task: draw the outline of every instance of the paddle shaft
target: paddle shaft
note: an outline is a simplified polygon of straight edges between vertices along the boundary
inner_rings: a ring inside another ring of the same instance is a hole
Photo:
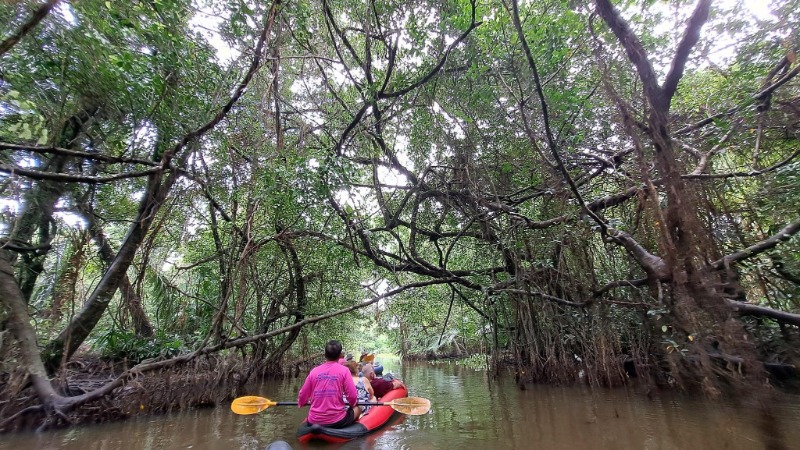
[[[385,402],[359,402],[355,405],[362,406],[388,406],[400,413],[411,415],[421,415],[430,412],[430,402],[428,399],[413,397],[404,397]],[[244,415],[257,414],[273,406],[294,406],[297,404],[291,401],[275,402],[263,397],[253,396],[243,396],[233,400],[231,404],[231,410],[237,414]]]
[[[394,403],[390,402],[358,402],[356,406],[390,406]],[[297,406],[297,402],[280,401],[282,402],[275,402],[275,406]]]

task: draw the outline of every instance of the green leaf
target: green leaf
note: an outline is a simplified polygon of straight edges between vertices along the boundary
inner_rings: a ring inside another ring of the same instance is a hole
[[[48,141],[48,131],[45,127],[45,129],[42,129],[42,132],[39,138],[35,144],[40,146],[45,145]]]
[[[20,138],[24,140],[28,140],[32,138],[32,133],[29,124],[25,123],[27,124],[23,124],[22,131],[20,134]]]

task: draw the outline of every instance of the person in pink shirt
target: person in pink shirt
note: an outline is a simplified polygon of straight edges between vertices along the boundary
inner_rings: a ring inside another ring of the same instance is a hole
[[[298,407],[304,407],[310,400],[311,406],[307,419],[308,425],[317,424],[332,428],[343,428],[353,423],[360,413],[360,409],[357,405],[357,392],[348,368],[338,362],[342,352],[342,344],[336,340],[331,340],[326,344],[325,351],[326,362],[311,370],[298,394]]]

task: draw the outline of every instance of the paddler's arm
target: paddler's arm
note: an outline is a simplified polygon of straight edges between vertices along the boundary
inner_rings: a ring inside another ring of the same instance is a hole
[[[313,392],[311,379],[310,378],[310,373],[306,378],[304,383],[298,394],[298,407],[302,407],[306,406],[311,397],[312,392]]]

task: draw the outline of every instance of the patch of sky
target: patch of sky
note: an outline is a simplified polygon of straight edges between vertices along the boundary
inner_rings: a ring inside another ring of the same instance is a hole
[[[76,16],[72,7],[69,3],[65,2],[58,2],[55,7],[53,11],[57,16],[61,18],[69,24],[75,27],[79,22],[77,16]]]
[[[66,210],[68,207],[65,200],[61,199],[55,204],[56,211],[53,215],[69,227],[79,229],[86,229],[87,225],[86,221],[81,216]]]
[[[448,127],[457,139],[464,139],[466,135],[463,130],[465,129],[465,124],[460,120],[448,114],[438,102],[433,102],[433,111],[441,116],[445,121],[448,125]]]
[[[194,15],[189,22],[190,29],[202,37],[215,49],[217,59],[221,65],[228,66],[241,55],[241,52],[232,47],[222,36],[220,30],[223,25],[228,23],[230,18],[230,11],[215,5],[213,1],[193,0]],[[254,25],[248,16],[248,24]]]

